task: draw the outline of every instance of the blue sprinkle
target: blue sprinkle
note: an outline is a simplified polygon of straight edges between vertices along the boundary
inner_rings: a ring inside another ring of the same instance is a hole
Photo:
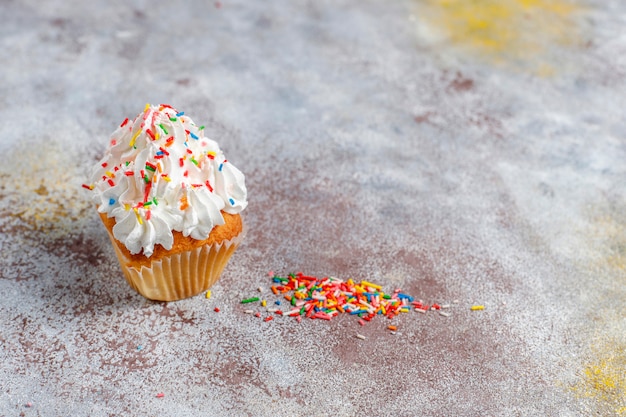
[[[140,345],[138,345],[137,348],[138,352],[140,350],[142,350],[142,346]]]
[[[111,198],[110,197],[109,203],[110,205],[114,205],[116,201],[115,199]]]
[[[230,197],[229,201],[233,207],[235,205],[235,201],[231,198]]]
[[[192,132],[190,132],[190,136],[194,139],[197,140],[199,139],[197,135],[196,135]]]
[[[158,156],[164,155],[163,154],[163,152],[161,151],[159,151],[155,154]]]
[[[410,302],[411,302],[415,299],[414,298],[408,295],[402,293],[398,293],[397,296],[400,299],[406,299]]]
[[[276,305],[280,305],[282,303],[278,300],[276,301],[275,302]]]
[[[222,162],[219,166],[218,170],[221,172],[223,167],[223,163]]]
[[[185,114],[184,112],[180,112],[176,114],[176,117],[179,117]]]

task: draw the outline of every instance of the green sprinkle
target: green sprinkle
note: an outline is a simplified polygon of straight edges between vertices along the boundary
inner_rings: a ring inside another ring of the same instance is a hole
[[[206,127],[203,125],[199,127],[199,130],[202,130]]]
[[[198,161],[196,161],[192,156],[190,159],[192,163],[194,163],[197,167],[198,165]]]
[[[387,294],[386,294],[382,296],[384,297],[382,298],[387,299],[391,299],[391,296]]]
[[[291,305],[294,306],[296,305],[296,298],[297,297],[293,296],[291,298]]]
[[[155,205],[158,205],[158,202],[155,196],[153,199],[154,200],[152,200]]]
[[[252,298],[244,299],[240,302],[243,304],[245,304],[258,301],[260,300],[259,297],[250,297]]]
[[[299,314],[301,315],[305,313],[305,310],[306,312],[304,305],[300,310]]]
[[[177,121],[177,118],[175,117],[170,117],[169,120],[173,122]]]
[[[144,203],[143,204],[144,208],[146,206],[148,206],[152,204],[152,202],[148,201]]]
[[[154,172],[155,172],[155,168],[152,167],[148,165],[145,166],[146,170],[148,170]]]
[[[130,163],[130,161],[126,161],[125,165],[126,164],[127,167]]]
[[[168,132],[163,125],[164,124],[159,124],[159,126],[167,136]]]
[[[147,174],[146,174],[143,179],[144,179],[145,183],[149,183],[150,181],[150,180]]]

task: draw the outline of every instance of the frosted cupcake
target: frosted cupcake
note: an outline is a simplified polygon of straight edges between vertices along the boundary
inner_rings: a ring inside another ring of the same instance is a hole
[[[126,279],[135,290],[147,298],[155,300],[170,301],[191,297],[210,288],[218,279],[230,257],[243,238],[243,225],[240,213],[247,205],[247,193],[243,174],[227,160],[216,142],[203,136],[203,126],[198,126],[187,116],[168,105],[147,106],[134,120],[125,119],[112,135],[109,146],[102,160],[94,167],[90,184],[84,186],[93,191],[93,199],[102,220],[107,229]]]

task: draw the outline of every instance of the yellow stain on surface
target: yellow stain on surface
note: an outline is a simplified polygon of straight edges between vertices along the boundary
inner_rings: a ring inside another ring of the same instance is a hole
[[[68,152],[62,144],[52,140],[33,143],[20,142],[5,156],[0,165],[0,197],[4,204],[0,208],[0,217],[12,218],[16,221],[5,222],[2,231],[6,232],[14,229],[44,232],[50,237],[66,237],[68,229],[80,230],[79,222],[88,219],[87,213],[95,208],[90,202],[88,191],[81,188],[81,183],[87,180],[84,173],[78,171],[76,156]],[[23,158],[22,155],[27,155],[33,148],[38,150],[38,158]]]
[[[601,411],[615,415],[626,416],[626,344],[607,340],[593,346],[595,360],[585,366],[580,380],[572,389],[577,396],[596,400]]]
[[[495,63],[528,66],[540,75],[549,76],[554,72],[554,66],[558,64],[558,60],[546,59],[554,46],[570,47],[581,43],[581,32],[573,15],[582,8],[574,3],[564,0],[418,0],[418,24],[428,28],[431,33],[436,33],[435,37],[445,39],[455,46],[466,48],[472,53],[487,58]]]

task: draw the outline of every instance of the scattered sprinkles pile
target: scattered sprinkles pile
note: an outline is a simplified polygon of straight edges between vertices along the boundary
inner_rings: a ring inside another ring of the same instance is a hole
[[[290,274],[286,277],[282,277],[269,272],[272,281],[271,292],[278,298],[274,303],[275,307],[268,307],[268,301],[258,296],[241,299],[241,303],[249,308],[243,312],[261,318],[262,313],[248,307],[259,304],[269,315],[262,319],[269,322],[276,316],[284,316],[293,317],[299,322],[304,318],[325,320],[329,321],[340,314],[346,314],[358,317],[358,323],[363,326],[377,316],[383,316],[391,319],[402,313],[407,313],[412,310],[419,313],[426,313],[430,311],[436,311],[442,316],[449,317],[450,313],[446,310],[450,308],[450,304],[427,304],[397,289],[391,293],[385,293],[380,285],[366,281],[355,282],[351,278],[346,281],[333,277],[326,277],[320,278],[306,275],[301,272]],[[391,325],[387,327],[393,334],[397,331],[397,326]],[[263,288],[259,287],[259,292],[264,292]],[[455,305],[459,300],[454,300]]]

